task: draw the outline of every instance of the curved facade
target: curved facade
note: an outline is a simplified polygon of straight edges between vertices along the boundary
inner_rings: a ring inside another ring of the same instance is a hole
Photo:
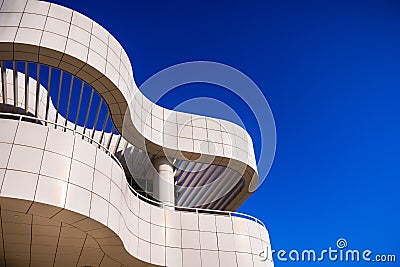
[[[1,204],[3,264],[9,266],[185,266],[274,266],[271,260],[260,261],[259,252],[271,252],[268,233],[263,224],[253,217],[233,212],[249,195],[258,182],[257,171],[251,139],[246,131],[230,122],[167,110],[152,103],[141,94],[134,82],[131,64],[120,44],[105,30],[95,22],[76,12],[58,5],[38,1],[0,0],[0,50],[1,71],[0,156]],[[85,90],[90,91],[85,99]],[[140,181],[145,181],[145,189]]]

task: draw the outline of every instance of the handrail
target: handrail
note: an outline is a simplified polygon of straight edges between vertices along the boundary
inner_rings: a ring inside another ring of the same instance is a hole
[[[233,211],[214,210],[210,209],[199,208],[185,207],[173,205],[154,200],[146,197],[137,192],[129,183],[127,183],[130,190],[137,198],[155,206],[158,206],[164,209],[166,208],[170,208],[181,211],[189,211],[197,213],[219,214],[228,216],[233,217],[239,217],[249,219],[261,225],[266,228],[265,224],[257,218],[253,216],[239,212]],[[79,135],[83,138],[87,138],[91,143],[95,142],[94,143],[105,152],[123,169],[122,165],[118,158],[108,149],[104,146],[92,138],[74,129],[64,125],[47,120],[39,118],[21,114],[0,112],[0,116],[11,117],[19,117],[18,121],[20,122],[24,118],[31,120],[38,121],[53,125],[57,128],[58,127],[62,128],[62,129],[71,131],[75,135]]]
[[[36,121],[43,122],[47,124],[50,124],[55,126],[55,128],[59,127],[64,130],[68,130],[72,132],[74,135],[78,135],[82,136],[83,139],[86,138],[91,142],[89,143],[94,143],[105,152],[122,168],[124,167],[122,165],[116,156],[108,149],[104,146],[92,138],[72,128],[52,121],[39,118],[21,114],[13,113],[8,113],[0,112],[0,116],[11,117],[19,117],[18,121],[22,121],[23,118]]]

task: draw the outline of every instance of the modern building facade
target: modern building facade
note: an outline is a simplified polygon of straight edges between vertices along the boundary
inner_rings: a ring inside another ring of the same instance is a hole
[[[33,0],[0,0],[0,187],[1,223],[0,266],[127,266],[244,267],[273,266],[269,236],[264,224],[256,218],[235,211],[258,186],[257,168],[251,138],[243,128],[226,121],[168,110],[154,104],[141,93],[134,82],[132,67],[126,52],[110,33],[91,19],[73,10],[54,4]],[[260,251],[266,259],[260,261]]]

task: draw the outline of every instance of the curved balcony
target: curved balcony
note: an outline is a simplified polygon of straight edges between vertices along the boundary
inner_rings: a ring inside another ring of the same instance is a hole
[[[1,258],[7,266],[200,266],[273,266],[272,260],[259,261],[260,250],[266,252],[271,260],[268,232],[262,222],[251,216],[233,211],[248,197],[258,184],[257,171],[250,137],[242,128],[225,121],[167,110],[152,103],[142,95],[135,85],[129,59],[117,41],[97,23],[76,12],[60,6],[43,2],[19,0],[3,0],[0,6],[0,81],[1,85],[0,104],[0,196],[3,251]],[[174,167],[176,200],[172,203],[157,200],[152,191],[153,183],[162,178],[154,166],[155,158],[166,157]],[[200,142],[206,142],[210,149],[200,149]],[[196,138],[205,132],[207,137],[202,141]],[[192,135],[186,137],[187,128]]]

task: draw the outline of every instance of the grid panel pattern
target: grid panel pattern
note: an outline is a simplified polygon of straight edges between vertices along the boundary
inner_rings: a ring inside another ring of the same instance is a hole
[[[207,266],[213,258],[213,266],[269,266],[273,263],[269,261],[263,262],[256,261],[260,249],[270,248],[267,231],[259,224],[242,218],[209,214],[165,210],[142,201],[132,194],[127,184],[123,169],[101,150],[78,138],[70,136],[73,146],[72,154],[58,153],[48,137],[65,139],[69,132],[58,136],[59,131],[31,123],[8,120],[1,120],[2,125],[6,127],[5,134],[0,134],[0,143],[11,147],[9,158],[0,168],[5,171],[0,192],[2,209],[37,215],[67,223],[83,231],[96,240],[105,254],[125,265],[132,266],[132,260],[137,259],[157,265],[178,266],[193,266],[193,257],[200,257],[199,266]],[[28,154],[18,151],[37,150],[37,163],[26,165],[30,159]],[[53,165],[46,165],[46,157],[52,156]],[[235,258],[235,265],[227,265],[226,260]],[[31,132],[36,132],[35,141],[28,137]],[[69,174],[65,178],[64,173]]]

